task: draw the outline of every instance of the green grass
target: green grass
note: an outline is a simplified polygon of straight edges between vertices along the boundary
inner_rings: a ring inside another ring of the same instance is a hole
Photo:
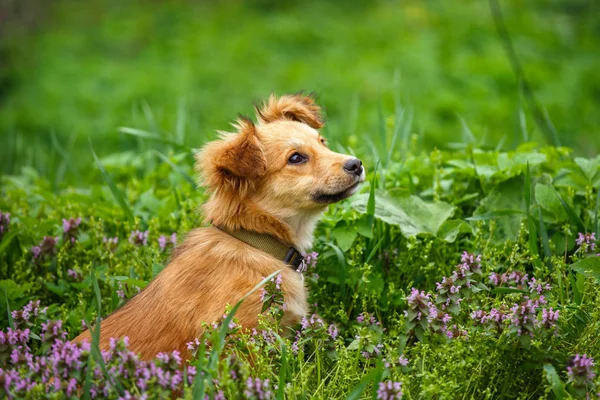
[[[496,30],[487,1],[469,1],[451,5],[441,1],[409,2],[388,1],[339,3],[313,1],[284,5],[269,1],[208,3],[92,1],[84,3],[64,0],[49,8],[34,32],[27,34],[18,29],[8,30],[3,45],[7,62],[2,71],[5,82],[0,110],[0,130],[7,140],[1,151],[2,171],[11,173],[31,164],[48,176],[67,153],[65,176],[70,179],[89,164],[88,137],[93,139],[99,155],[136,148],[136,139],[117,130],[122,126],[141,128],[166,139],[196,147],[226,127],[238,112],[250,114],[252,103],[266,98],[271,91],[282,93],[304,90],[317,92],[328,116],[327,135],[346,146],[358,147],[357,151],[369,151],[358,144],[398,112],[398,104],[405,104],[413,122],[410,131],[419,133],[427,147],[449,148],[459,138],[464,120],[481,144],[511,148],[524,139],[544,140],[539,128],[534,124]],[[598,7],[590,1],[561,2],[552,0],[539,0],[525,4],[515,1],[502,2],[506,23],[525,73],[542,111],[546,110],[558,132],[561,143],[574,147],[580,154],[593,155],[598,151],[598,97],[600,82],[595,70],[599,60]],[[375,134],[375,145],[385,146]],[[527,120],[518,122],[522,112]]]
[[[269,379],[276,398],[370,398],[376,395],[378,382],[401,381],[405,398],[498,398],[581,397],[597,391],[592,380],[586,386],[568,380],[567,367],[575,353],[600,358],[600,342],[596,333],[600,318],[598,307],[600,256],[575,244],[578,231],[592,232],[597,225],[600,182],[600,159],[574,158],[569,150],[524,143],[514,152],[483,150],[465,143],[464,150],[427,152],[408,140],[393,152],[387,165],[376,169],[372,159],[364,160],[370,173],[367,186],[352,199],[329,208],[318,228],[315,245],[319,260],[306,276],[310,302],[323,320],[299,329],[301,339],[254,336],[237,328],[225,335],[234,308],[220,327],[208,332],[209,346],[200,348],[191,362],[207,374],[183,390],[187,398],[221,391],[231,399],[244,392],[247,378]],[[157,240],[160,235],[184,234],[200,223],[197,208],[205,195],[191,186],[185,177],[192,174],[189,153],[171,153],[164,159],[151,150],[132,154],[115,154],[98,164],[97,181],[83,189],[53,188],[51,182],[30,170],[17,177],[2,177],[0,210],[11,213],[9,229],[0,242],[0,282],[6,300],[0,304],[0,329],[11,325],[8,310],[18,310],[29,301],[38,299],[48,308],[47,315],[27,324],[37,337],[44,336],[39,324],[47,319],[61,319],[70,338],[81,330],[81,320],[92,321],[115,310],[123,301],[116,293],[124,287],[129,298],[137,287],[144,288],[167,260],[169,251],[160,251]],[[476,324],[470,314],[477,311],[505,310],[525,300],[525,296],[538,297],[525,286],[492,285],[489,273],[519,272],[553,285],[545,294],[548,303],[536,309],[538,320],[546,306],[561,312],[556,328],[527,327],[534,336],[518,335],[507,320],[499,332]],[[461,289],[462,304],[445,310],[453,317],[447,328],[462,335],[449,340],[441,323],[414,319],[417,311],[407,298],[412,286],[429,292],[442,303],[447,295],[434,284],[451,275],[464,250],[482,255],[481,272],[469,275],[472,289]],[[94,349],[77,378],[84,385],[100,385],[91,368],[115,378],[110,397],[125,390],[135,394],[143,390],[117,373],[120,358],[103,363]],[[58,236],[57,252],[35,261],[31,249],[46,235]],[[0,346],[0,368],[14,368],[38,382],[32,392],[44,397],[44,386],[32,370],[6,364],[7,349]],[[73,246],[63,238],[61,218],[83,217]],[[281,314],[274,305],[267,309],[261,328],[270,333]],[[138,246],[127,242],[131,231],[149,230],[148,246]],[[41,356],[49,349],[33,338],[28,345],[32,353]],[[147,392],[158,397],[166,394],[154,381]],[[363,312],[373,316],[377,323],[361,323],[357,319]],[[102,238],[119,236],[119,244],[111,248]],[[409,360],[406,366],[394,363],[401,355]],[[334,340],[329,332],[332,323],[339,332]],[[69,277],[67,270],[76,270],[82,278]]]
[[[204,3],[164,2],[78,2],[67,0],[55,2],[36,30],[25,33],[15,25],[3,31],[2,49],[8,61],[0,71],[0,131],[5,139],[0,149],[0,212],[12,214],[0,238],[0,331],[14,326],[32,329],[25,346],[37,358],[50,353],[41,323],[61,319],[69,339],[81,332],[81,321],[96,322],[124,304],[118,290],[131,297],[162,270],[172,249],[160,250],[158,237],[176,232],[180,238],[202,222],[197,207],[206,199],[192,168],[194,150],[223,130],[238,112],[252,114],[252,102],[264,99],[271,92],[317,91],[328,116],[324,133],[333,149],[360,156],[369,174],[360,194],[328,209],[317,229],[314,250],[319,253],[318,263],[305,274],[310,302],[323,320],[298,329],[301,340],[270,335],[279,317],[279,293],[273,293],[261,324],[266,336],[225,328],[233,314],[207,336],[189,363],[205,373],[190,380],[181,394],[188,399],[221,392],[235,399],[246,389],[246,378],[270,379],[274,398],[377,398],[378,382],[401,382],[405,398],[581,398],[599,391],[599,379],[570,381],[566,370],[575,354],[586,354],[600,361],[599,258],[591,249],[575,244],[579,232],[600,234],[600,166],[597,104],[600,82],[596,69],[600,56],[597,5],[584,1],[501,2],[508,31],[542,113],[550,117],[563,147],[550,146],[551,137],[541,132],[509,63],[487,2],[395,1],[281,4],[268,1]],[[508,320],[500,330],[479,326],[470,314],[495,308],[502,312],[536,294],[516,285],[491,285],[490,273],[522,273],[553,285],[535,318],[548,306],[561,313],[555,330],[531,326],[533,337],[517,334]],[[482,255],[481,274],[469,275],[471,289],[463,284],[460,307],[451,302],[449,329],[460,337],[449,339],[438,320],[415,319],[418,311],[407,299],[414,287],[443,302],[451,295],[436,288],[436,283],[451,276],[464,251]],[[127,363],[117,356],[105,362],[95,347],[83,353],[81,367],[67,371],[83,389],[108,384],[109,398],[125,391],[139,395],[142,389],[115,371]],[[8,361],[13,348],[0,342],[0,368],[33,380],[33,388],[14,397],[48,398],[50,389],[26,363]],[[29,322],[11,316],[33,299],[48,307],[47,314]],[[34,261],[33,249],[46,236],[59,238],[55,250]],[[63,232],[62,218],[83,218],[72,245]],[[138,246],[128,240],[133,230],[149,231],[148,245]],[[151,398],[169,397],[170,392],[153,380],[148,389]],[[120,238],[116,246],[105,242],[104,238]],[[401,355],[409,361],[406,366],[395,363]],[[0,374],[0,398],[5,382]],[[356,320],[367,312],[366,323]]]

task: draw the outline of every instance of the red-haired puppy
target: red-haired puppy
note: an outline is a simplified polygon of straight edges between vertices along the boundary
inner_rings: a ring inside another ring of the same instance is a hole
[[[130,348],[139,353],[143,359],[150,359],[160,352],[178,350],[184,357],[189,356],[186,344],[202,334],[202,325],[221,319],[227,304],[233,305],[263,279],[278,270],[282,271],[282,289],[287,307],[282,322],[283,327],[298,323],[308,312],[306,293],[301,274],[281,258],[237,238],[235,232],[243,231],[274,239],[278,243],[304,252],[311,247],[315,225],[328,204],[344,199],[353,194],[366,176],[361,161],[351,156],[332,152],[318,131],[323,125],[319,107],[310,96],[298,95],[272,96],[257,109],[257,124],[246,118],[237,119],[235,133],[223,133],[220,139],[206,144],[197,156],[196,168],[210,196],[204,207],[205,217],[213,226],[192,230],[182,244],[175,249],[169,264],[143,291],[101,322],[100,348],[108,348],[110,338],[128,337]],[[262,307],[259,292],[255,293],[243,302],[235,316],[244,328],[255,327]],[[91,340],[90,331],[84,331],[74,341]]]

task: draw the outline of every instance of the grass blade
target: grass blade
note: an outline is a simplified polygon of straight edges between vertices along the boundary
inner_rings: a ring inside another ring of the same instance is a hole
[[[185,133],[186,117],[187,115],[186,110],[186,103],[184,98],[181,98],[179,101],[177,113],[176,130],[176,140],[180,145],[184,145],[185,141],[185,137],[186,131]]]
[[[103,360],[99,345],[100,344],[101,324],[101,295],[96,275],[94,271],[92,271],[92,285],[94,290],[97,307],[97,315],[95,325],[92,329],[86,321],[88,328],[92,334],[92,339],[90,353],[94,360],[100,367],[107,382],[116,389],[120,396],[124,396],[124,389],[122,385],[119,381],[112,379],[112,378]]]
[[[126,127],[119,127],[118,131],[122,133],[140,138],[155,141],[169,145],[181,150],[188,152],[192,152],[191,148],[172,140],[167,139],[155,134],[142,130],[134,128]]]
[[[571,223],[576,226],[579,232],[585,233],[586,229],[584,224],[580,217],[575,212],[564,200],[558,191],[552,186],[553,189],[558,198],[566,212],[569,217]]]
[[[375,208],[376,199],[375,198],[375,191],[377,182],[376,177],[377,179],[377,172],[379,165],[380,161],[378,160],[375,166],[372,177],[369,197],[366,210],[367,220],[370,227],[373,228]]]
[[[195,400],[204,400],[205,396],[205,377],[203,376],[204,368],[205,346],[204,340],[200,340],[200,345],[198,351],[199,356],[196,365],[196,375],[194,379],[194,383],[192,391],[192,398]]]
[[[7,312],[8,324],[13,330],[15,329],[14,320],[13,320],[11,312],[9,303],[8,298],[7,290],[6,289],[4,290],[6,306]]]
[[[113,180],[97,156],[95,152],[90,137],[89,142],[90,148],[94,159],[102,175],[104,180],[118,203],[121,207],[125,214],[128,219],[132,221],[134,218],[132,211],[127,203],[123,194],[117,187]]]
[[[279,378],[279,387],[276,396],[276,400],[285,400],[285,388],[287,377],[288,360],[287,359],[287,347],[285,341],[276,333],[274,333],[280,344],[281,348],[281,356]]]
[[[271,279],[280,273],[282,270],[278,270],[262,280],[251,290],[244,295],[235,305],[228,314],[226,318],[224,319],[218,332],[218,340],[213,345],[208,366],[210,370],[214,370],[217,366],[219,356],[224,345],[226,335],[229,329],[229,324],[233,319],[235,314],[241,305],[243,301],[263,286]]]
[[[379,365],[370,372],[356,385],[346,398],[346,400],[356,400],[360,399],[362,394],[366,389],[370,383],[376,380],[377,376],[381,374],[381,368]]]
[[[386,237],[381,237],[381,238],[373,248],[370,253],[365,263],[367,263],[368,264],[374,257],[381,246],[385,238]]]
[[[345,257],[343,253],[340,248],[331,242],[327,242],[326,245],[332,248],[337,258],[340,269],[340,290],[343,301],[345,301],[346,297],[346,262]]]
[[[154,153],[162,160],[171,166],[171,168],[177,172],[194,188],[196,187],[196,183],[194,179],[188,174],[179,166],[174,163],[165,155],[158,151],[154,150]]]

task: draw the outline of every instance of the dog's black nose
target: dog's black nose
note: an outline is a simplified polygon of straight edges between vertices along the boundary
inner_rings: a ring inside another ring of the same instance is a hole
[[[361,176],[363,169],[361,160],[357,159],[358,158],[354,158],[349,160],[344,164],[344,170],[349,173],[357,176]]]

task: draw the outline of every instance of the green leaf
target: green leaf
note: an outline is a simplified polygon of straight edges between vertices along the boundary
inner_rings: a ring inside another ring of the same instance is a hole
[[[565,389],[564,384],[561,380],[553,365],[549,364],[545,364],[543,368],[546,373],[546,378],[556,399],[559,400],[564,399],[568,397]]]
[[[14,320],[13,320],[11,311],[8,299],[8,292],[6,288],[4,290],[5,300],[7,312],[7,317],[9,326],[13,329],[15,329]]]
[[[360,399],[363,392],[364,392],[371,382],[373,382],[381,372],[381,368],[378,366],[366,375],[351,391],[346,398],[346,400],[356,400]]]
[[[113,195],[117,202],[121,207],[124,212],[126,217],[131,221],[134,219],[133,214],[123,194],[117,187],[113,180],[106,170],[103,165],[98,158],[95,152],[90,137],[89,143],[92,154],[95,161],[106,183]]]
[[[471,226],[466,222],[462,220],[446,220],[441,226],[438,231],[436,236],[441,239],[447,242],[452,243],[454,242],[460,233],[473,234],[473,230]]]
[[[179,166],[173,162],[165,155],[155,150],[155,154],[162,160],[171,166],[171,168],[181,175],[194,189],[196,187],[196,183],[194,179],[188,174]]]
[[[596,281],[600,283],[600,256],[591,256],[582,260],[581,260],[574,263],[569,266],[571,269],[576,271],[587,276],[593,277]]]
[[[326,245],[330,247],[334,252],[338,261],[339,269],[339,274],[340,290],[342,299],[345,300],[346,296],[346,262],[345,257],[341,249],[331,242],[327,242]]]
[[[582,232],[586,232],[585,226],[583,222],[580,218],[570,206],[565,202],[560,194],[555,190],[555,193],[565,210],[569,217],[571,223],[576,226],[579,231]]]
[[[2,239],[0,243],[0,254],[4,253],[3,252],[8,246],[11,242],[13,238],[17,235],[17,230],[12,230],[14,231],[9,231]]]
[[[397,192],[393,197],[391,192],[386,192],[378,190],[375,195],[376,199],[375,213],[374,214],[376,218],[389,224],[399,226],[402,233],[405,237],[413,237],[419,234],[425,233],[436,235],[443,223],[453,214],[455,207],[445,202],[440,202],[428,203],[416,196],[411,195],[407,192]],[[365,213],[367,208],[368,199],[366,195],[358,195],[352,203],[357,212]]]
[[[156,277],[164,268],[164,264],[154,263],[152,265],[152,278]]]
[[[288,367],[287,352],[287,347],[285,342],[278,334],[273,332],[280,344],[281,352],[281,356],[279,366],[280,369],[279,374],[279,378],[278,389],[276,395],[277,400],[285,400],[285,388],[287,381],[287,371]]]
[[[155,141],[170,145],[178,149],[188,151],[186,152],[191,152],[191,148],[179,143],[175,141],[170,140],[149,132],[139,129],[127,127],[119,127],[117,130],[122,133],[129,135],[138,137],[144,139]]]
[[[524,193],[524,185],[523,178],[519,176],[502,182],[495,186],[481,202],[478,208],[476,209],[472,218],[490,219],[490,217],[496,218],[500,216],[497,222],[496,235],[491,239],[495,242],[503,242],[509,239],[514,239],[518,237],[523,216],[525,216],[526,204]]]
[[[508,209],[497,210],[488,212],[483,214],[475,215],[465,219],[471,221],[487,220],[500,218],[500,217],[520,215],[525,215],[525,212],[520,210]]]
[[[544,210],[551,214],[556,222],[566,221],[568,217],[562,204],[556,193],[555,189],[549,185],[539,183],[535,185],[535,197],[536,201],[540,206]]]
[[[355,227],[350,227],[344,224],[333,229],[332,234],[341,250],[348,251],[352,245],[357,235],[357,231],[356,231]]]
[[[594,181],[594,176],[599,172],[600,166],[598,159],[587,159],[578,157],[573,160],[579,167],[582,171],[590,183]]]

